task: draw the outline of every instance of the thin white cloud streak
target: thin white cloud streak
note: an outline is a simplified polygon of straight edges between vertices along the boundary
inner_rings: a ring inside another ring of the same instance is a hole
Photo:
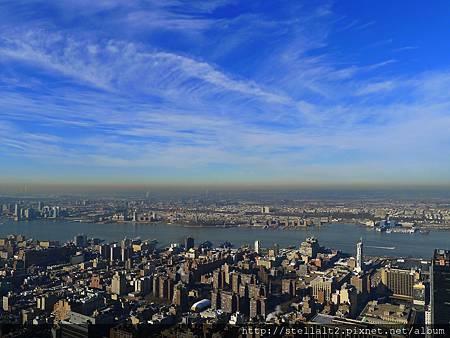
[[[398,52],[414,50],[419,49],[419,47],[417,46],[406,46],[402,47],[393,49],[394,52]]]
[[[231,78],[210,64],[172,53],[143,51],[140,47],[132,43],[125,43],[111,40],[102,44],[77,41],[59,34],[50,34],[30,32],[4,38],[3,43],[4,47],[0,48],[0,57],[28,62],[52,70],[103,90],[118,91],[131,85],[136,87],[136,81],[140,81],[140,88],[134,88],[148,93],[155,90],[160,96],[162,92],[180,94],[196,94],[200,96],[213,96],[224,90],[231,93],[236,93],[277,103],[290,103],[290,98],[262,89],[253,81],[237,80]],[[205,83],[217,86],[217,88],[205,87]],[[193,81],[202,81],[199,83],[189,84]]]
[[[389,81],[385,81],[368,84],[365,85],[356,92],[356,95],[366,95],[389,91],[393,90],[395,85],[393,81],[387,80]]]

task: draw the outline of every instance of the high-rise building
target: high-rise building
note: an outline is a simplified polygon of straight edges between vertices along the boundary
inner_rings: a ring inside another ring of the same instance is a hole
[[[221,307],[221,291],[217,290],[212,290],[211,295],[211,307],[214,309],[220,309]]]
[[[434,325],[446,325],[450,324],[450,250],[436,249],[432,261],[430,274],[431,284],[431,323]]]
[[[93,275],[91,278],[91,280],[90,287],[96,289],[101,289],[103,288],[102,283],[101,277],[98,275]]]
[[[226,313],[233,313],[237,311],[238,303],[238,297],[235,293],[227,291],[221,291],[220,294],[221,300],[220,298],[221,307],[222,311]]]
[[[318,252],[320,251],[320,247],[318,242],[316,238],[312,237],[308,237],[305,241],[301,243],[300,248],[300,252],[302,256],[306,256],[310,258],[316,258]]]
[[[14,220],[16,221],[20,221],[22,218],[22,208],[17,204],[15,204],[14,213]]]
[[[271,213],[271,211],[272,211],[270,206],[262,206],[261,211],[262,213],[267,214]]]
[[[12,310],[11,309],[11,308],[15,301],[16,300],[12,292],[9,292],[9,293],[3,296],[3,311],[7,312]]]
[[[382,281],[392,295],[401,298],[407,298],[412,300],[413,296],[413,290],[415,283],[420,279],[420,273],[416,271],[412,270],[399,269],[391,268],[383,268],[381,273]]]
[[[216,269],[213,273],[213,289],[222,289],[224,286],[224,272],[220,269]]]
[[[124,246],[126,247],[121,247],[121,261],[124,262],[125,262],[131,258],[132,254],[132,248],[128,246]]]
[[[315,299],[318,300],[322,297],[325,301],[329,301],[331,299],[331,295],[334,291],[336,285],[334,277],[318,276],[316,278],[311,281],[311,283],[312,293]]]
[[[126,279],[124,275],[118,272],[113,276],[112,280],[111,289],[111,293],[118,295],[122,295],[126,293]]]
[[[362,237],[359,242],[357,244],[357,249],[356,262],[356,266],[355,270],[358,272],[362,272],[364,270],[363,253],[363,244]]]
[[[173,298],[174,285],[173,280],[166,275],[159,277],[159,298],[163,299],[172,300]]]
[[[101,244],[99,247],[99,252],[102,258],[108,259],[109,261],[111,252],[110,245],[108,244]]]
[[[36,305],[38,309],[45,311],[51,312],[53,309],[55,303],[57,302],[58,298],[56,295],[52,294],[44,294],[37,298]]]
[[[110,261],[112,262],[121,259],[121,247],[116,243],[115,243],[110,246]]]
[[[152,288],[153,296],[155,297],[159,297],[160,281],[159,275],[154,275],[153,278],[152,284]]]
[[[11,210],[11,208],[10,204],[3,204],[2,207],[2,213],[5,214],[9,214]]]
[[[241,277],[240,273],[236,272],[232,272],[231,275],[231,284],[233,292],[237,293],[239,292],[239,288],[241,281]]]
[[[34,214],[33,209],[27,208],[25,210],[24,208],[23,214],[23,218],[26,220],[30,220],[34,218]]]
[[[123,248],[127,247],[131,247],[132,243],[132,240],[128,238],[125,238],[121,241],[120,246]]]
[[[152,278],[148,276],[144,277],[138,278],[135,280],[134,286],[135,288],[135,292],[139,293],[143,295],[146,295],[150,293],[152,286]]]
[[[260,254],[261,248],[261,242],[258,240],[256,240],[254,244],[254,249],[257,254]]]
[[[74,243],[77,247],[81,247],[82,248],[86,247],[88,243],[87,242],[87,236],[84,234],[79,234],[74,237]]]
[[[339,296],[341,305],[342,304],[348,304],[350,307],[350,312],[353,316],[356,313],[358,305],[358,294],[356,289],[353,285],[345,283],[344,283],[339,291]]]
[[[356,290],[359,295],[365,295],[370,293],[371,291],[370,279],[369,275],[365,274],[357,274],[359,275],[354,275],[351,277],[350,284],[354,286],[355,286]]]
[[[188,238],[185,238],[185,249],[186,251],[192,248],[194,248],[194,238],[190,237],[186,237]]]
[[[295,296],[296,290],[296,280],[293,278],[285,278],[281,280],[282,294],[286,294],[290,296]]]
[[[184,286],[181,282],[180,282],[175,285],[174,290],[173,299],[172,303],[177,306],[178,306],[181,312],[186,312],[188,309],[188,298],[186,290]]]
[[[265,319],[267,312],[267,299],[263,297],[256,299],[251,299],[250,302],[250,318],[254,318],[260,316],[264,317]]]
[[[427,303],[427,285],[422,282],[417,282],[413,287],[413,303],[414,305],[425,306]]]
[[[273,250],[273,254],[274,256],[278,256],[279,254],[279,244],[275,243],[272,250]]]

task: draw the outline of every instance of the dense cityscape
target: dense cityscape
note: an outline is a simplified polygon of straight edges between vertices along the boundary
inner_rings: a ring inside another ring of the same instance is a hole
[[[0,338],[205,338],[328,337],[419,338],[450,337],[450,1],[227,0],[0,0]]]
[[[306,201],[286,200],[268,205],[261,201],[245,200],[240,201],[220,200],[202,200],[197,197],[186,200],[171,200],[163,202],[148,198],[140,199],[76,199],[72,198],[35,200],[31,198],[19,200],[10,198],[2,200],[2,216],[18,221],[29,221],[39,219],[50,220],[63,219],[76,222],[109,223],[142,223],[161,222],[197,226],[209,226],[228,227],[239,226],[279,228],[319,226],[327,223],[346,222],[362,224],[384,230],[402,231],[398,228],[406,228],[412,231],[432,229],[450,229],[450,203],[446,200],[430,202],[419,201],[382,201],[378,200],[324,201]]]
[[[308,329],[314,332],[335,327],[345,330],[358,328],[375,336],[406,336],[405,331],[385,331],[403,328],[417,328],[417,334],[439,334],[437,324],[449,324],[450,251],[438,247],[427,259],[372,256],[365,254],[363,238],[354,244],[354,253],[321,246],[319,238],[309,237],[293,246],[285,247],[265,243],[257,239],[250,245],[237,247],[225,240],[215,247],[210,240],[198,243],[191,237],[161,247],[156,239],[127,238],[108,243],[102,239],[80,234],[65,243],[43,238],[27,238],[22,234],[12,234],[0,239],[2,311],[1,318],[4,332],[12,337],[40,333],[63,338],[86,334],[102,337],[141,337],[150,332],[168,337],[179,336],[224,334],[254,336],[253,330],[269,330],[273,326],[285,330]],[[75,228],[78,222],[107,223],[153,224],[159,222],[184,224],[189,227],[234,227],[239,226],[269,228],[324,226],[328,223],[350,221],[382,231],[422,232],[426,229],[441,229],[447,226],[450,213],[446,202],[425,203],[421,202],[303,202],[287,201],[270,205],[259,202],[217,202],[187,201],[153,202],[146,199],[45,199],[41,200],[4,198],[2,208],[3,220],[22,222],[70,220]],[[258,332],[255,336],[265,336],[266,331]]]

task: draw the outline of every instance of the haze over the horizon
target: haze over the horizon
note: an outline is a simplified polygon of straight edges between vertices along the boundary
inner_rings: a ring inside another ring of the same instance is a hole
[[[450,42],[448,38],[450,11],[449,1],[383,1],[371,2],[349,1],[250,1],[216,0],[209,1],[99,0],[34,1],[8,0],[0,2],[0,182],[135,184],[139,182],[186,184],[216,183],[283,184],[290,182],[321,184],[435,184],[450,183]]]
[[[82,198],[131,198],[157,200],[183,200],[222,201],[226,200],[239,201],[267,201],[268,203],[277,201],[320,200],[336,201],[351,200],[359,201],[367,200],[400,201],[410,201],[419,202],[425,200],[446,202],[450,201],[450,185],[424,185],[380,184],[324,184],[320,185],[314,184],[303,185],[297,184],[238,184],[228,183],[224,184],[202,183],[181,184],[177,183],[167,184],[168,183],[151,184],[143,182],[139,184],[72,184],[50,184],[46,183],[10,184],[0,183],[0,198],[10,199],[15,198]]]

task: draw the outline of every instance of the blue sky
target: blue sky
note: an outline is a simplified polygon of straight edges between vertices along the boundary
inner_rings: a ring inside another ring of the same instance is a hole
[[[223,0],[201,1],[68,0],[64,1],[4,0],[0,2],[0,181],[23,182],[280,182],[337,183],[364,182],[437,183],[450,181],[450,3],[446,1],[243,1]]]

